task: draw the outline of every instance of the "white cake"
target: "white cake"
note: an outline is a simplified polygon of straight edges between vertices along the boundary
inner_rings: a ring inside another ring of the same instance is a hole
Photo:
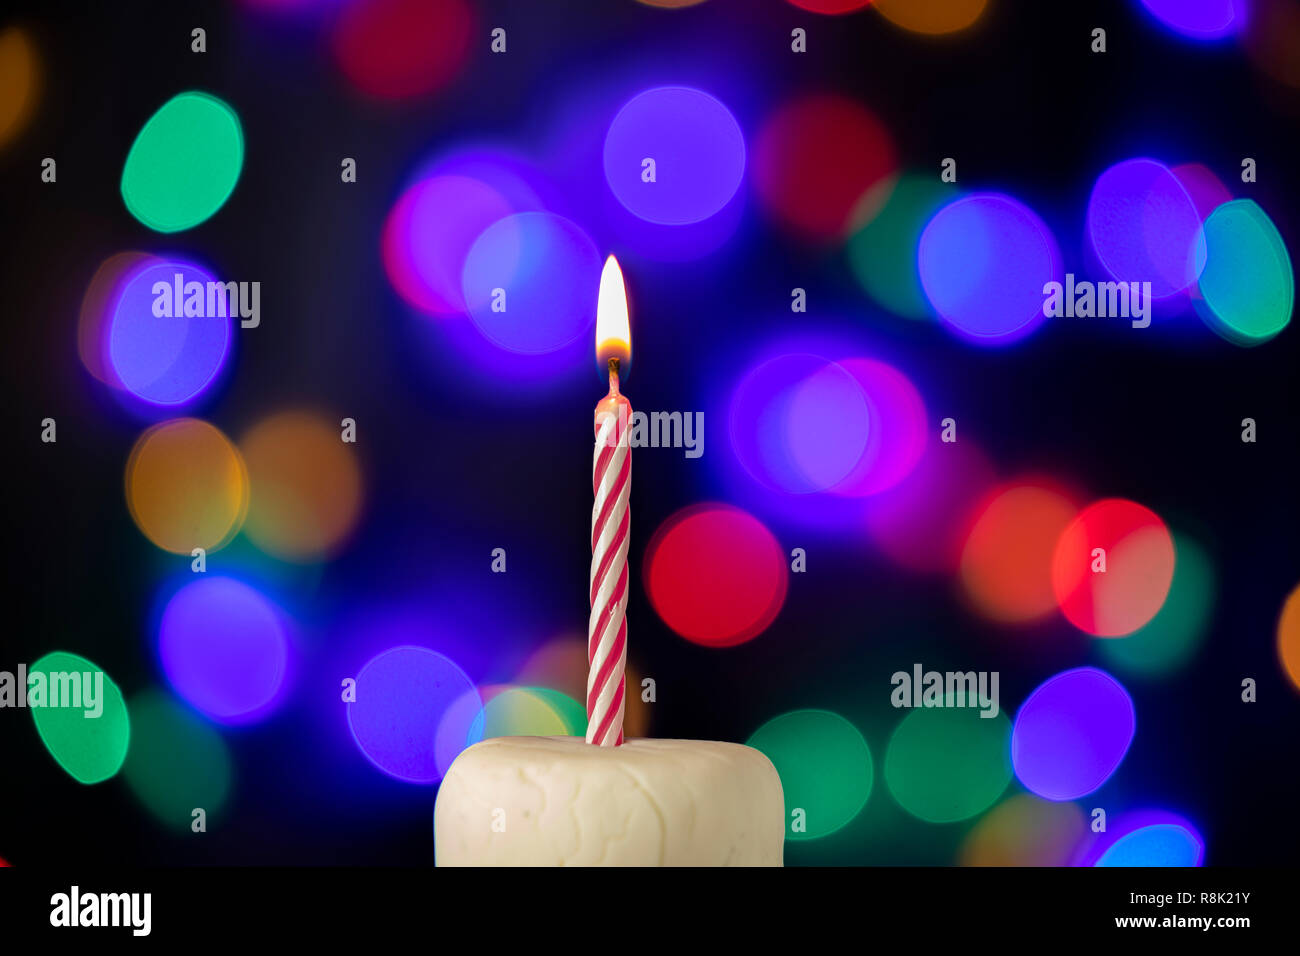
[[[734,743],[665,739],[633,739],[616,748],[588,745],[582,737],[496,737],[473,745],[456,758],[440,787],[434,817],[436,865],[443,866],[782,866],[785,817],[783,792],[776,769],[760,751]]]

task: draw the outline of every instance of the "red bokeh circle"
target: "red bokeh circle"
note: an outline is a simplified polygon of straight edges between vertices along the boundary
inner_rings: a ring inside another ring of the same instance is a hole
[[[731,647],[752,639],[769,627],[783,605],[788,588],[788,570],[783,550],[771,532],[753,516],[733,506],[710,503],[688,507],[671,516],[656,532],[647,547],[644,565],[645,587],[654,608],[666,625],[688,641],[708,647]]]

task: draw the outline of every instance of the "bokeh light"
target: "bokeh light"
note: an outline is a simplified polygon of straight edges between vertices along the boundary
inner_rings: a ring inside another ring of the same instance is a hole
[[[1197,280],[1206,262],[1205,235],[1197,206],[1179,178],[1164,164],[1146,157],[1119,162],[1101,174],[1091,192],[1087,213],[1088,234],[1096,255],[1109,274],[1122,282],[1151,282],[1151,295],[1158,300],[1179,293]]]
[[[1277,648],[1283,669],[1294,686],[1300,690],[1300,585],[1291,593],[1284,604],[1277,627]]]
[[[815,354],[798,353],[777,356],[753,368],[739,383],[732,394],[729,413],[730,435],[738,460],[755,479],[774,490],[797,494],[825,491],[846,478],[866,451],[870,426],[870,413],[866,398],[856,380],[840,365]]]
[[[710,647],[730,647],[753,639],[770,625],[784,604],[788,583],[788,569],[783,549],[769,530],[754,517],[737,508],[720,504],[702,504],[683,509],[666,520],[656,531],[646,549],[644,564],[645,586],[653,607],[667,626],[688,641]]]
[[[1146,677],[1166,676],[1175,672],[1189,661],[1203,642],[1211,622],[1216,590],[1214,570],[1210,555],[1201,545],[1185,534],[1173,533],[1175,558],[1172,581],[1164,604],[1150,622],[1125,637],[1097,642],[1099,652],[1111,666],[1126,673]]]
[[[35,46],[28,34],[20,28],[11,26],[0,31],[0,149],[21,135],[30,120],[39,96],[41,80],[38,56]]]
[[[619,202],[633,214],[649,222],[664,225],[694,224],[715,215],[733,198],[743,179],[746,157],[745,140],[738,124],[728,108],[708,93],[688,87],[660,87],[640,93],[623,106],[611,122],[604,142],[603,161],[606,181]],[[649,182],[646,160],[653,161],[654,180]]]
[[[1013,776],[1007,750],[1011,724],[1001,711],[990,719],[975,698],[946,694],[943,707],[913,709],[900,722],[888,742],[884,760],[884,778],[889,791],[901,807],[914,816],[929,823],[949,823],[967,819],[986,810],[1001,796]]]
[[[263,718],[274,706],[283,686],[288,666],[288,646],[284,613],[254,588],[230,577],[203,577],[180,588],[168,601],[159,624],[159,654],[164,671],[175,692],[204,714],[222,722],[241,723]]]
[[[348,724],[356,744],[369,761],[386,774],[409,783],[432,784],[440,780],[456,754],[467,746],[476,721],[481,721],[482,705],[472,682],[454,661],[432,650],[415,646],[396,646],[374,657],[356,675],[356,699],[346,705]],[[449,724],[443,724],[458,701],[468,702],[458,708]],[[450,741],[450,754],[445,749],[439,760],[440,743]]]
[[[835,833],[854,819],[866,804],[873,789],[874,765],[870,750],[860,731],[842,716],[825,710],[807,709],[789,712],[773,718],[758,728],[746,743],[764,754],[777,769],[784,795],[786,839],[790,841],[814,840]]]
[[[1204,222],[1206,250],[1205,266],[1200,275],[1194,304],[1199,315],[1216,333],[1237,345],[1252,346],[1268,341],[1289,324],[1293,310],[1295,289],[1292,263],[1284,242],[1272,220],[1252,199],[1238,199],[1219,205]]]
[[[1245,31],[1245,46],[1253,61],[1271,77],[1278,82],[1292,88],[1300,88],[1300,58],[1294,54],[1300,47],[1300,7],[1289,0],[1254,0]]]
[[[509,351],[526,354],[552,353],[584,337],[594,323],[602,259],[594,242],[578,225],[563,217],[547,212],[524,212],[502,218],[483,231],[471,245],[465,259],[462,278],[463,297],[476,326],[489,340]]]
[[[955,572],[959,564],[968,517],[995,484],[996,476],[988,457],[969,439],[954,442],[929,442],[915,470],[906,481],[874,498],[864,517],[866,531],[876,546],[889,558],[904,568],[916,572]]]
[[[926,409],[921,396],[909,379],[895,368],[879,360],[854,357],[840,360],[838,365],[852,376],[866,401],[868,413],[868,429],[863,453],[846,476],[831,488],[835,493],[853,497],[873,495],[897,485],[913,471],[924,452],[928,434]]]
[[[527,658],[512,683],[536,692],[551,689],[576,702],[585,701],[589,665],[586,638],[574,636],[556,638],[542,645]],[[625,667],[625,682],[626,686],[624,724],[625,738],[648,736],[652,706],[642,699],[641,676],[637,668],[629,662]],[[583,708],[582,728],[577,734],[585,735],[586,716]]]
[[[998,487],[977,508],[961,554],[960,577],[964,593],[979,611],[993,620],[1008,623],[1024,623],[1043,617],[1057,608],[1052,579],[1052,562],[1059,537],[1078,512],[1068,496],[1050,483],[1037,480],[1021,480]]]
[[[1220,179],[1205,165],[1198,163],[1185,163],[1173,167],[1171,171],[1191,199],[1202,222],[1219,206],[1233,198],[1231,193]]]
[[[108,351],[108,328],[113,309],[123,290],[125,281],[137,267],[153,258],[144,252],[127,251],[112,255],[102,262],[93,275],[84,295],[79,313],[77,339],[79,357],[87,371],[100,382],[118,389],[123,387],[113,370]]]
[[[1057,543],[1052,564],[1053,589],[1063,614],[1080,629],[1099,637],[1116,637],[1129,634],[1150,622],[1164,605],[1174,575],[1175,557],[1173,540],[1164,522],[1153,511],[1126,499],[1105,499],[1086,506],[1064,531]]]
[[[194,821],[194,810],[203,809],[208,828],[225,807],[232,787],[234,768],[229,749],[219,734],[195,715],[162,691],[149,689],[131,697],[129,707],[132,718],[132,739],[123,774],[133,794],[155,818],[171,829],[190,832]]]
[[[509,736],[575,736],[586,733],[586,713],[584,707],[560,692],[540,688],[503,685],[488,685],[477,689],[483,702],[482,712],[470,737],[491,738]]]
[[[1142,5],[1156,18],[1167,27],[1184,36],[1199,40],[1216,40],[1235,35],[1244,30],[1248,19],[1248,9],[1246,0],[1141,0]]]
[[[873,0],[788,0],[795,6],[808,11],[818,13],[836,15],[853,12],[867,7]]]
[[[857,280],[867,294],[882,307],[898,315],[915,319],[932,317],[933,313],[921,284],[917,256],[923,229],[941,208],[959,197],[957,186],[939,181],[932,173],[906,172],[877,186],[888,197],[868,199],[865,206],[879,209],[872,218],[857,228],[847,245],[849,263]]]
[[[918,247],[918,272],[926,297],[948,328],[967,340],[982,345],[1006,345],[1028,335],[1044,321],[1045,284],[1061,279],[1061,262],[1056,243],[1045,223],[1025,205],[1008,196],[992,193],[979,193],[957,199],[938,211],[923,230]]]
[[[1026,788],[1049,800],[1072,800],[1097,790],[1110,778],[1127,753],[1136,729],[1134,704],[1127,691],[1114,677],[1096,668],[1082,667],[1057,674],[1036,688],[1022,705],[1015,718],[1011,750],[1016,776]]]
[[[209,219],[226,203],[240,176],[244,158],[244,140],[239,120],[231,106],[204,92],[185,92],[170,99],[145,123],[127,155],[121,181],[121,192],[128,210],[143,224],[158,232],[171,233],[191,228]]]
[[[964,866],[1026,866],[1043,867],[1068,865],[1077,846],[1087,831],[1084,815],[1078,806],[1072,803],[1045,801],[1031,794],[1016,794],[995,807],[981,819],[965,838],[959,851],[958,862]]]
[[[740,463],[760,484],[793,495],[828,491],[850,497],[873,495],[896,485],[914,468],[924,451],[926,439],[926,411],[922,399],[910,381],[893,367],[874,359],[848,358],[835,363],[812,353],[781,354],[753,368],[735,389],[730,400],[729,427],[732,444]]]
[[[858,102],[833,94],[813,94],[783,103],[765,122],[755,144],[755,182],[760,199],[777,221],[804,238],[823,241],[844,238],[862,215],[860,204],[878,183],[895,172],[896,155],[892,137],[881,121]]]
[[[105,345],[113,383],[154,406],[181,406],[198,398],[211,387],[227,363],[232,341],[232,328],[239,318],[219,315],[216,305],[229,302],[224,295],[207,294],[217,281],[209,271],[186,260],[149,257],[136,263],[114,287]],[[174,313],[178,282],[183,309],[190,311],[191,296],[202,296],[202,315]]]
[[[335,25],[332,40],[334,55],[343,74],[365,95],[384,100],[405,100],[425,96],[447,85],[461,70],[469,57],[475,25],[472,8],[463,0],[348,0]]]
[[[308,562],[334,555],[344,545],[359,520],[362,501],[362,475],[351,444],[342,441],[342,429],[315,412],[292,410],[271,415],[251,428],[238,443],[249,475],[250,502],[244,533],[262,550],[281,559]]]
[[[1144,809],[1124,813],[1111,820],[1107,833],[1084,843],[1075,864],[1082,866],[1133,867],[1198,867],[1204,865],[1205,843],[1197,828],[1181,815],[1158,809]]]
[[[913,32],[930,35],[940,35],[956,32],[971,25],[981,16],[989,0],[874,0],[874,8],[895,25]]]
[[[18,694],[26,693],[39,737],[53,759],[77,782],[88,785],[98,783],[116,776],[123,764],[131,741],[131,721],[120,689],[99,667],[79,655],[60,651],[47,654],[33,663],[27,671],[28,687],[17,687]],[[33,685],[32,680],[39,673],[44,679]],[[102,674],[102,692],[98,686]],[[41,697],[34,696],[39,687]]]
[[[249,495],[248,476],[241,454],[221,431],[203,420],[182,417],[158,424],[143,433],[132,448],[125,471],[125,494],[131,517],[144,535],[157,546],[171,552],[189,555],[196,547],[211,552],[223,547],[237,534],[247,513]]]
[[[486,183],[466,175],[432,175],[410,187],[397,201],[386,220],[381,241],[384,267],[396,291],[410,304],[426,312],[439,315],[464,312],[465,306],[461,283],[465,259],[476,238],[490,225],[515,211],[505,197]]]

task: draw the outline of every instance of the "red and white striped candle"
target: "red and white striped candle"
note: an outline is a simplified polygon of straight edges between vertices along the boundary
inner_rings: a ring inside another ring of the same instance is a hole
[[[586,742],[601,746],[617,746],[623,743],[627,633],[626,612],[629,584],[627,559],[630,525],[631,454],[629,445],[630,403],[619,391],[619,366],[630,358],[630,329],[623,276],[614,256],[608,257],[601,275],[596,328],[597,358],[606,362],[609,372],[609,394],[596,406],[593,466],[592,556],[590,578],[589,659]]]

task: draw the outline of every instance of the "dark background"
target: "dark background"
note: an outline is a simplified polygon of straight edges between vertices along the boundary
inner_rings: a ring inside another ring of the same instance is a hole
[[[188,560],[159,552],[134,528],[122,495],[122,467],[144,423],[121,408],[77,361],[75,317],[98,263],[124,249],[188,252],[263,286],[261,329],[239,333],[232,375],[196,412],[231,435],[285,405],[306,404],[357,418],[368,493],[364,525],[346,553],[321,568],[283,571],[277,590],[310,642],[290,700],[268,722],[223,732],[238,767],[223,825],[204,836],[164,831],[118,781],[80,787],[47,756],[25,712],[0,711],[0,855],[15,863],[430,863],[433,790],[388,779],[368,764],[349,739],[336,687],[369,656],[349,644],[348,616],[369,603],[424,601],[484,648],[472,679],[503,680],[547,637],[585,624],[591,408],[604,389],[595,373],[565,376],[543,392],[457,373],[431,352],[385,276],[377,248],[383,219],[412,169],[445,144],[488,137],[529,153],[547,138],[565,97],[584,85],[616,82],[627,59],[652,58],[664,77],[726,74],[731,87],[716,89],[751,140],[762,117],[792,92],[832,88],[867,102],[892,131],[904,166],[936,170],[942,157],[957,156],[962,187],[1008,190],[1045,217],[1060,241],[1067,269],[1086,274],[1081,221],[1094,177],[1113,162],[1139,154],[1207,164],[1236,195],[1256,198],[1296,249],[1299,97],[1269,85],[1235,44],[1201,48],[1159,28],[1132,3],[993,2],[978,24],[958,37],[927,39],[898,30],[873,12],[823,18],[776,0],[715,0],[676,12],[609,0],[479,1],[482,42],[451,87],[415,106],[378,105],[353,93],[325,51],[321,28],[256,15],[238,3],[9,4],[5,16],[35,33],[46,84],[31,126],[0,152],[6,507],[4,669],[61,648],[90,656],[130,695],[162,679],[149,632],[154,594]],[[1183,336],[1056,319],[1012,349],[975,350],[934,326],[891,318],[854,284],[842,247],[815,248],[784,237],[762,214],[747,176],[748,200],[739,232],[716,254],[674,265],[619,253],[641,325],[628,391],[639,409],[710,409],[756,348],[802,322],[844,336],[893,361],[919,384],[932,415],[956,414],[1006,476],[1032,469],[1071,477],[1095,495],[1132,497],[1195,534],[1212,556],[1219,593],[1202,651],[1176,679],[1128,684],[1138,706],[1139,733],[1117,777],[1084,805],[1174,807],[1200,825],[1212,865],[1291,862],[1300,782],[1295,745],[1300,699],[1277,665],[1274,627],[1283,600],[1300,579],[1296,332],[1289,328],[1264,348],[1237,349],[1197,324]],[[680,506],[733,496],[710,457],[731,454],[717,418],[710,418],[704,459],[654,449],[638,455],[633,514],[630,661],[659,684],[652,734],[743,741],[766,719],[795,707],[827,707],[861,728],[879,767],[896,714],[888,705],[888,674],[911,663],[1001,671],[1005,712],[1052,672],[1096,659],[1085,638],[1058,618],[1011,640],[962,608],[951,579],[911,577],[877,556],[863,537],[809,529],[745,500],[787,548],[805,546],[810,556],[774,626],[749,644],[721,652],[693,646],[670,632],[649,607],[636,566],[653,531]],[[206,224],[167,238],[152,233],[126,213],[118,188],[123,160],[140,126],[163,102],[184,89],[205,89],[230,103],[244,125],[246,164],[231,200]],[[948,863],[973,821],[936,828],[910,818],[892,802],[879,774],[868,808],[833,839],[787,845],[787,863]],[[487,56],[487,28],[508,27],[510,54]],[[809,289],[810,313],[790,315],[791,287]],[[490,575],[488,552],[507,547],[510,573]],[[808,29],[810,53],[789,54],[791,27]],[[1243,156],[1258,159],[1259,183],[1238,182]],[[341,157],[358,159],[359,182],[339,183]],[[1088,52],[1092,27],[1108,29],[1108,53]],[[39,182],[42,157],[58,159],[57,185]],[[58,444],[41,444],[39,421],[57,418]],[[1260,702],[1241,704],[1240,681],[1257,678]],[[1244,416],[1259,421],[1258,444],[1239,441]],[[206,27],[208,53],[190,53],[192,27]],[[612,244],[599,222],[582,222],[603,250]],[[728,686],[725,708],[708,696],[718,683]]]

